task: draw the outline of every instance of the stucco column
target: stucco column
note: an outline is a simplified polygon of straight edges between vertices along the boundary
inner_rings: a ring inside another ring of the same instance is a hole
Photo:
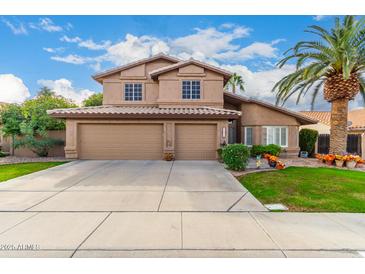
[[[71,159],[76,159],[78,158],[77,147],[77,122],[74,120],[67,119],[66,122],[66,145],[64,149],[65,149],[65,157]]]
[[[362,153],[361,155],[364,160],[365,156],[365,133],[362,133],[361,136],[361,146],[362,150],[361,154]]]
[[[228,144],[228,121],[219,121],[217,125],[217,147],[218,149],[221,145],[222,144]]]
[[[165,122],[164,125],[164,153],[174,153],[175,149],[175,123],[171,122]]]

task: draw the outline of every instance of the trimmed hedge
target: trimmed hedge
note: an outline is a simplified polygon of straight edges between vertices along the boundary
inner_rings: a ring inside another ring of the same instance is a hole
[[[309,155],[312,155],[314,153],[315,145],[316,142],[318,137],[318,132],[317,130],[309,129],[301,129],[299,133],[299,142],[300,150],[303,151],[307,151]]]
[[[252,157],[255,157],[259,155],[263,155],[265,152],[265,150],[266,146],[262,145],[253,145],[251,148],[250,153]]]
[[[237,171],[240,171],[245,169],[248,163],[249,155],[250,155],[248,147],[242,144],[229,144],[222,149],[222,157],[223,161],[229,169]]]
[[[266,153],[276,156],[279,156],[281,151],[281,147],[277,145],[273,144],[269,144],[271,145],[253,145],[250,151],[250,153],[252,157],[256,157],[258,155],[262,155]]]

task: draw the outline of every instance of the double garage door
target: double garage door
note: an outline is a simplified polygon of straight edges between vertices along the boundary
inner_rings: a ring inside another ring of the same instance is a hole
[[[119,159],[142,160],[160,160],[163,156],[163,124],[79,124],[79,135],[78,139],[79,155],[79,159]],[[194,160],[208,160],[216,158],[216,125],[208,124],[176,124],[175,131],[175,155],[177,159]]]

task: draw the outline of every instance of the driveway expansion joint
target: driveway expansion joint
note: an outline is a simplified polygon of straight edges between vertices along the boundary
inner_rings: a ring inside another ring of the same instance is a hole
[[[89,233],[83,241],[79,244],[71,255],[70,258],[72,258],[78,250],[91,236],[108,218],[112,213],[113,212],[109,212],[99,224]]]
[[[287,257],[287,256],[280,245],[273,239],[269,233],[265,228],[254,215],[250,212],[247,213],[253,218],[253,219],[257,224],[263,231],[272,242],[277,246],[284,256],[286,259]]]
[[[233,207],[239,203],[248,192],[245,192],[242,196],[229,207],[226,211],[227,212],[229,212]]]
[[[165,194],[168,182],[169,181],[173,166],[174,166],[174,162],[176,161],[172,161],[172,163],[170,167],[168,175],[166,181],[163,191],[158,207],[157,211],[160,211],[160,208],[164,197],[164,193]]]

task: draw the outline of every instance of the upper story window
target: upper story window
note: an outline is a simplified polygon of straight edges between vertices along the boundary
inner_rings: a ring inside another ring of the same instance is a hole
[[[142,83],[126,83],[124,87],[124,97],[125,101],[142,101]]]
[[[200,82],[199,80],[183,80],[182,83],[182,98],[185,99],[200,99],[201,95]]]

